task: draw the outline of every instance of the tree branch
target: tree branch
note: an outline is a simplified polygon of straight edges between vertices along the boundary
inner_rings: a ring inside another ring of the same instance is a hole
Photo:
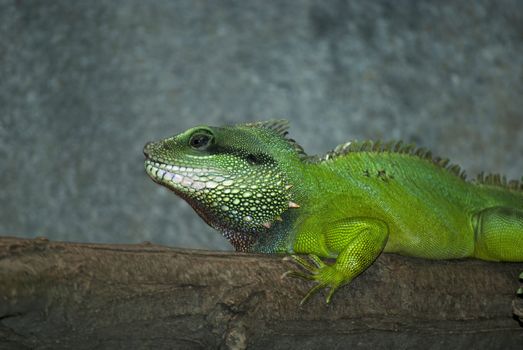
[[[489,263],[475,260],[453,261],[431,261],[385,254],[369,269],[349,285],[341,288],[328,306],[319,295],[300,309],[299,302],[311,284],[293,279],[280,279],[281,273],[293,267],[276,256],[174,249],[147,244],[131,245],[76,244],[4,237],[0,239],[0,344],[16,348],[110,348],[201,349],[205,348],[298,349],[367,347],[375,349],[421,347],[439,348],[476,347],[517,348],[523,344],[523,329],[512,314],[512,304],[516,313],[520,300],[514,300],[518,274],[523,270],[523,263]]]

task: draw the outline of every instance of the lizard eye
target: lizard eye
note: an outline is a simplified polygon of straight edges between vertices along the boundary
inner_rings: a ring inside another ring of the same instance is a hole
[[[211,145],[213,139],[213,135],[206,131],[201,130],[195,133],[190,137],[189,144],[193,149],[199,150],[203,150],[207,149],[209,145]]]
[[[246,158],[247,162],[252,165],[254,165],[260,163],[260,159],[255,155],[253,154],[249,154]]]

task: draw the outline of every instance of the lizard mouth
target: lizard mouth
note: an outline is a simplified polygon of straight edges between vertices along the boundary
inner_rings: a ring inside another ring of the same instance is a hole
[[[218,187],[220,182],[221,183],[226,186],[228,185],[228,180],[221,176],[209,176],[210,171],[209,169],[180,166],[159,162],[148,158],[145,161],[145,169],[148,175],[155,181],[174,190],[190,191],[190,192],[202,190],[206,188],[211,189]]]

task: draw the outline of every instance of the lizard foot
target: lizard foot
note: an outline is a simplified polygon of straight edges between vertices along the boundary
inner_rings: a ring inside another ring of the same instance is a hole
[[[326,288],[330,288],[326,298],[326,303],[330,303],[332,296],[340,286],[348,281],[346,276],[336,269],[335,265],[327,265],[317,256],[309,253],[308,260],[297,255],[293,255],[285,257],[284,260],[293,262],[300,267],[301,271],[291,270],[284,273],[281,277],[293,277],[316,282],[317,284],[311,288],[301,301],[300,306],[302,305],[310,298],[319,291]]]

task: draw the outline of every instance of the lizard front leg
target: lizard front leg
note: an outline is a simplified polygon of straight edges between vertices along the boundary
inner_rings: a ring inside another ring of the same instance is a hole
[[[313,281],[317,283],[306,295],[301,302],[302,304],[318,291],[324,288],[330,288],[325,302],[329,303],[335,291],[341,286],[348,283],[371,265],[384,249],[388,236],[388,228],[385,222],[377,219],[366,217],[356,217],[338,220],[323,225],[322,233],[325,247],[330,255],[337,256],[335,263],[331,265],[325,264],[317,255],[309,254],[310,262],[296,255],[291,256],[295,263],[306,271],[287,271],[284,275]],[[308,252],[306,248],[300,252]]]

